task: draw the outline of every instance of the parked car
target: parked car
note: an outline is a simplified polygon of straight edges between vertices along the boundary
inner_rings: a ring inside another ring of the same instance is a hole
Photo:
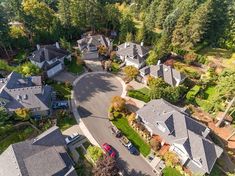
[[[112,125],[110,126],[111,132],[111,133],[115,135],[115,137],[120,138],[122,135],[121,131],[119,130],[118,129],[116,126]]]
[[[139,153],[137,149],[136,149],[134,145],[133,147],[133,145],[124,135],[123,138],[122,136],[120,140],[123,145],[128,149],[131,154],[135,155],[139,155]]]
[[[102,146],[103,149],[107,155],[113,158],[116,158],[117,155],[113,148],[108,144],[106,143],[105,142]]]
[[[80,138],[80,135],[77,133],[73,133],[73,134],[65,138],[66,144],[68,144],[74,141],[79,138]]]
[[[58,102],[54,102],[52,105],[52,108],[55,109],[66,109],[70,106],[69,105],[67,101],[56,101]]]

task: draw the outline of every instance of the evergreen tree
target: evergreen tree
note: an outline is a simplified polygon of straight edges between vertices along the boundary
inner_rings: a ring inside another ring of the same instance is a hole
[[[192,15],[188,25],[188,36],[190,36],[189,39],[189,46],[193,47],[194,46],[199,43],[203,40],[208,29],[211,18],[212,7],[213,3],[212,0],[209,0],[202,4],[201,4],[199,8],[195,11],[194,15]]]

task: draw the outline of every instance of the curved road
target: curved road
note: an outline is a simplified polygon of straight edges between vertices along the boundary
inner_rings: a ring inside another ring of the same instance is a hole
[[[106,73],[96,73],[92,74],[88,74],[81,78],[74,87],[75,98],[79,104],[79,108],[78,111],[84,123],[92,135],[100,145],[106,142],[113,146],[118,152],[119,157],[118,162],[119,167],[120,167],[126,171],[128,170],[129,174],[128,175],[138,176],[149,175],[153,175],[152,169],[148,164],[141,156],[137,156],[131,155],[115,136],[111,134],[109,127],[110,127],[110,123],[107,117],[108,113],[108,108],[111,102],[112,97],[116,95],[121,95],[123,88],[120,82],[113,75]]]

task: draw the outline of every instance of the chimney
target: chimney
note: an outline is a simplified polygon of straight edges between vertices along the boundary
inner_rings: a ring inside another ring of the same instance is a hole
[[[143,46],[144,46],[144,42],[142,41],[140,45]]]
[[[203,137],[205,137],[206,138],[210,132],[210,129],[208,128],[206,128],[204,132],[202,132]]]
[[[57,49],[58,48],[59,50],[60,47],[58,42],[55,43]]]
[[[160,65],[161,64],[161,60],[158,60],[157,65]]]
[[[125,48],[127,48],[127,42],[125,42],[124,47]]]
[[[40,45],[38,44],[36,46],[38,51],[40,49]]]

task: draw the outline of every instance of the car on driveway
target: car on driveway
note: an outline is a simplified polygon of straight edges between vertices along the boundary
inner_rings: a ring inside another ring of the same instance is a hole
[[[108,156],[113,157],[111,158],[116,158],[117,155],[113,148],[108,144],[106,143],[105,142],[102,146],[102,148]]]
[[[123,145],[128,149],[131,154],[135,155],[139,155],[139,152],[138,151],[132,143],[124,136],[123,137],[122,136],[120,140]]]
[[[116,126],[112,125],[110,127],[111,133],[115,135],[115,137],[120,138],[122,135],[121,131],[119,130],[118,129]]]
[[[67,101],[57,101],[53,103],[52,106],[53,109],[66,109],[70,106],[69,105]]]
[[[77,133],[73,133],[73,134],[65,138],[66,144],[68,144],[78,139],[79,137],[80,139],[80,135]]]

